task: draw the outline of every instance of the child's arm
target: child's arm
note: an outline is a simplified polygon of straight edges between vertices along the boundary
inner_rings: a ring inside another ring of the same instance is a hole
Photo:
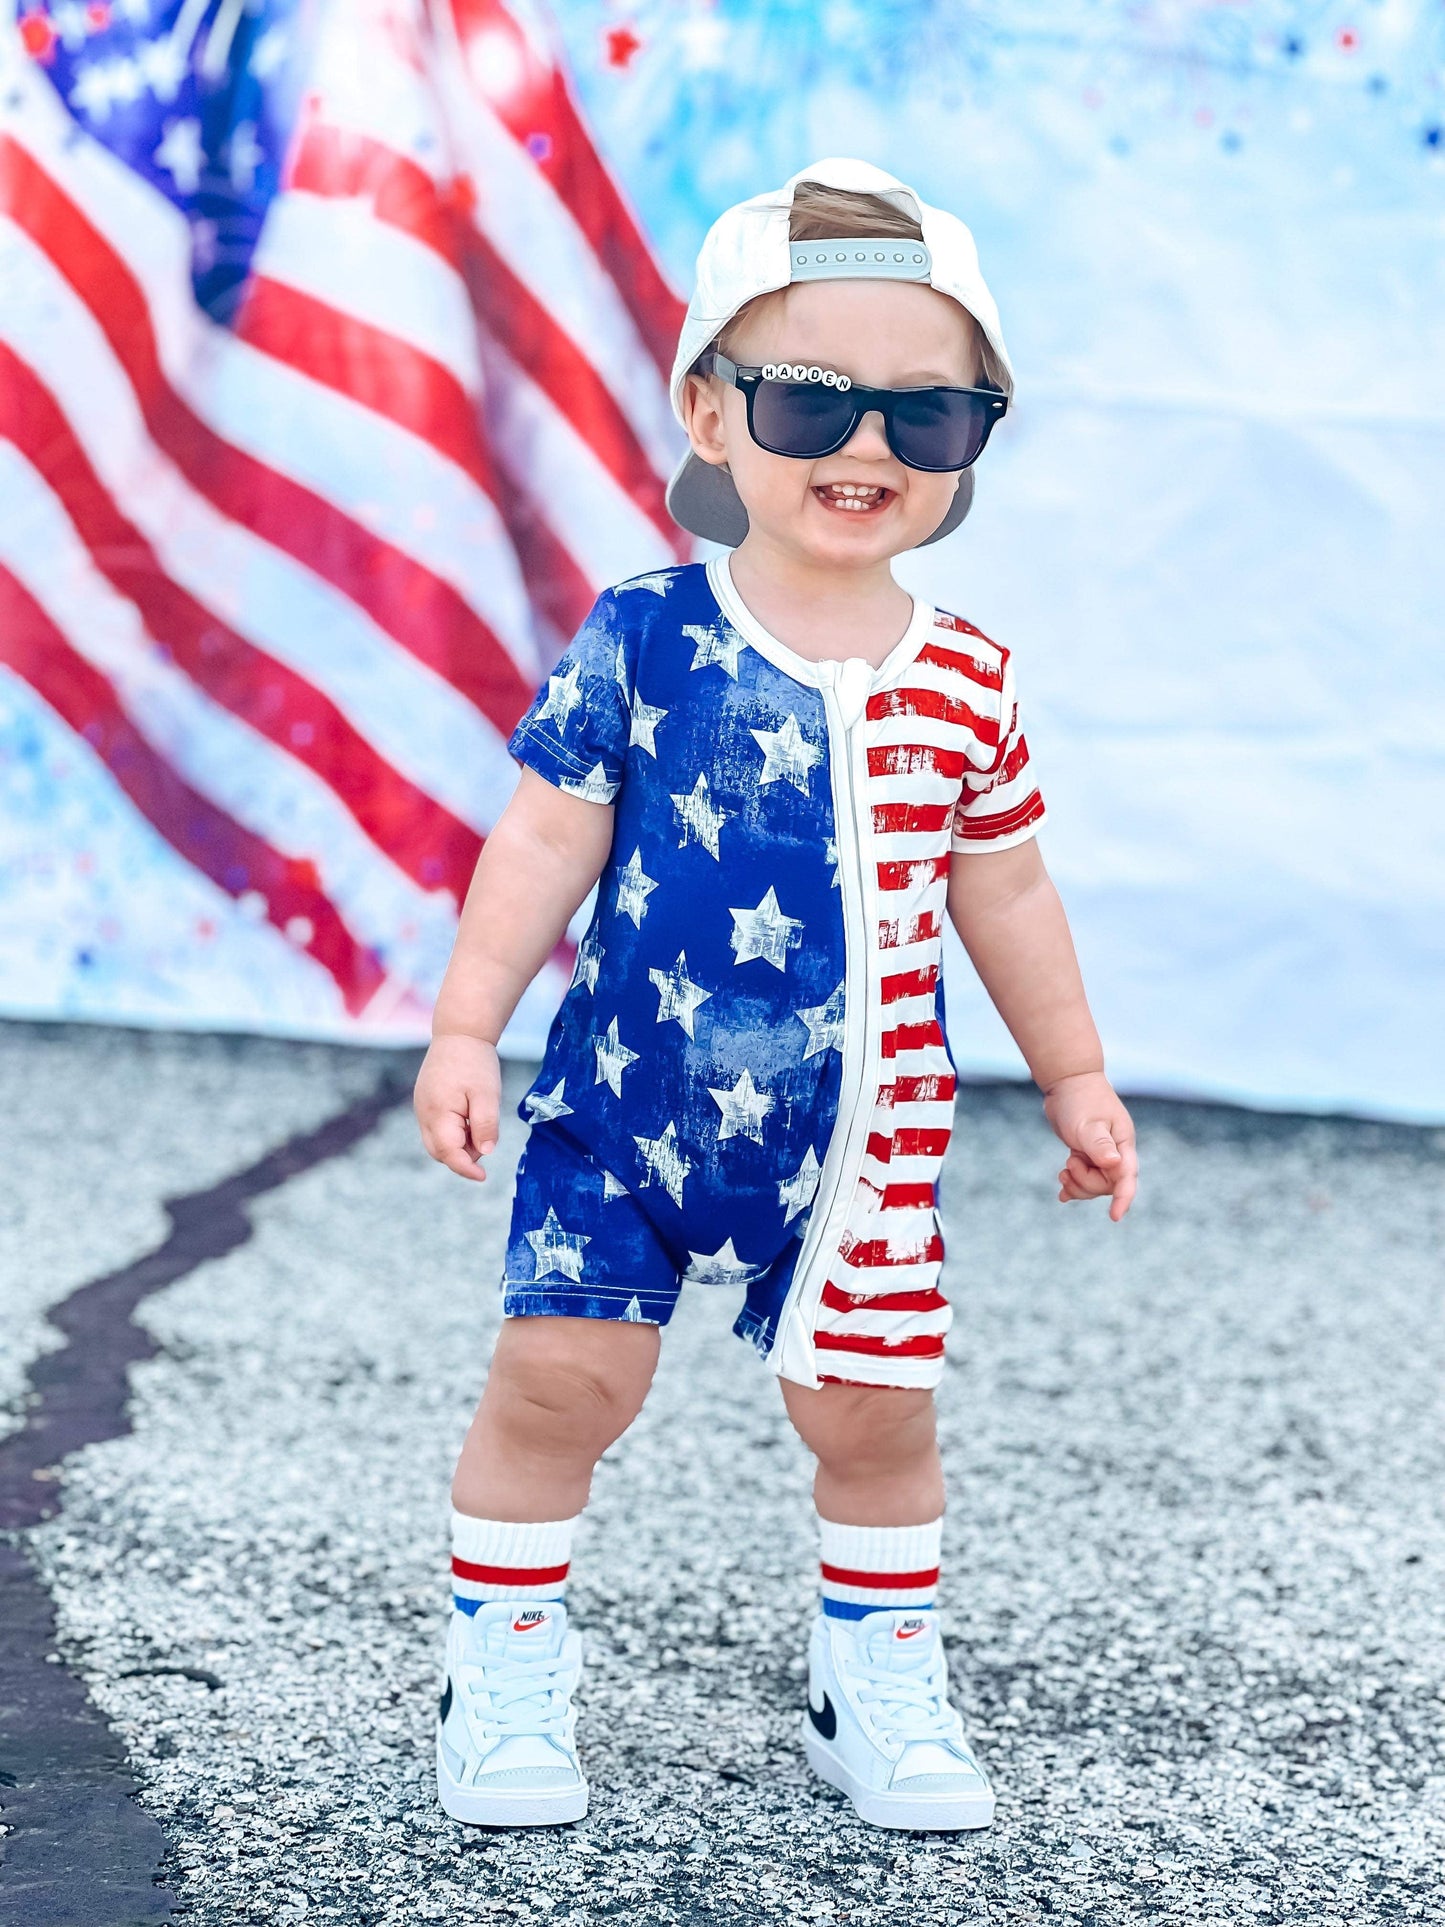
[[[500,1074],[495,1045],[522,994],[566,930],[569,921],[601,873],[612,844],[613,806],[580,799],[524,766],[517,789],[483,846],[461,915],[456,942],[435,1007],[430,1046],[415,1086],[414,1105],[427,1153],[464,1178],[484,1179],[479,1159],[496,1148],[500,1104]]]
[[[1014,1038],[1044,1096],[1045,1116],[1071,1153],[1059,1175],[1061,1202],[1112,1194],[1110,1217],[1117,1222],[1126,1214],[1138,1184],[1133,1122],[1104,1075],[1102,1047],[1089,1010],[1065,913],[1033,836],[1009,849],[958,854],[950,865],[948,913],[989,995]]]

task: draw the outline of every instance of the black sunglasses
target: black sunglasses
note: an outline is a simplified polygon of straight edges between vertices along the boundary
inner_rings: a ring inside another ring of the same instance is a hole
[[[857,386],[845,375],[814,365],[779,363],[750,366],[738,365],[718,350],[706,350],[698,359],[694,372],[713,373],[745,394],[749,435],[768,452],[799,459],[815,459],[838,451],[852,436],[867,411],[882,412],[889,448],[905,466],[929,472],[955,471],[971,466],[981,453],[992,430],[1008,408],[1007,395],[993,387],[928,386],[880,389]]]

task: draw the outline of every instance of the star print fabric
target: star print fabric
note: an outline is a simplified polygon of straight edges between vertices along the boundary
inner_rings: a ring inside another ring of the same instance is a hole
[[[962,620],[922,603],[885,664],[805,660],[767,633],[737,595],[723,559],[639,577],[605,590],[513,734],[512,755],[573,795],[613,806],[613,843],[570,987],[551,1028],[542,1065],[518,1110],[533,1126],[519,1172],[504,1282],[507,1310],[667,1321],[681,1280],[725,1286],[743,1301],[734,1329],[798,1383],[936,1384],[951,1311],[938,1286],[943,1256],[936,1183],[950,1135],[956,1078],[943,1026],[940,943],[950,860],[956,852],[1008,847],[1035,832],[1044,815],[1019,723],[1009,656]]]
[[[519,1109],[534,1125],[526,1156],[558,1177],[564,1164],[577,1185],[549,1190],[558,1228],[539,1253],[524,1235],[546,1225],[546,1185],[537,1187],[535,1224],[524,1204],[533,1182],[519,1173],[518,1233],[508,1254],[507,1304],[520,1309],[528,1294],[552,1304],[564,1286],[596,1301],[594,1315],[621,1316],[635,1296],[647,1317],[662,1323],[664,1272],[637,1242],[643,1222],[673,1276],[744,1287],[747,1335],[767,1339],[784,1296],[839,1101],[844,935],[830,850],[831,816],[822,697],[750,649],[720,611],[698,564],[605,590],[511,738],[512,754],[570,793],[615,805],[613,846],[570,988],[552,1027],[541,1071]],[[585,1216],[599,1243],[567,1248],[558,1239],[581,1234]],[[626,1246],[627,1265],[604,1253],[603,1239]]]

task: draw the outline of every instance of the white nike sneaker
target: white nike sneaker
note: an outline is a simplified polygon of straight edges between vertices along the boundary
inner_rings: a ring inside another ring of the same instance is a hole
[[[448,1631],[436,1750],[438,1793],[444,1811],[458,1821],[497,1827],[559,1825],[584,1817],[589,1791],[577,1758],[572,1694],[582,1673],[581,1636],[568,1630],[566,1608],[559,1602],[496,1601],[482,1603],[473,1617],[455,1611]]]
[[[806,1755],[816,1773],[848,1795],[861,1820],[882,1827],[925,1830],[972,1829],[991,1824],[996,1802],[988,1780],[965,1739],[960,1717],[949,1702],[946,1662],[935,1612],[882,1608],[854,1621],[818,1614],[810,1643],[808,1707],[803,1722]]]

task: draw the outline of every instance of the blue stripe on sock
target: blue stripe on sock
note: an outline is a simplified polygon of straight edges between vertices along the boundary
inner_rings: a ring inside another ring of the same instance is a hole
[[[453,1594],[454,1607],[469,1616],[474,1616],[480,1605],[504,1602],[466,1598]],[[518,1602],[522,1607],[558,1604],[563,1603],[562,1595],[541,1599],[525,1599]]]
[[[935,1603],[931,1601],[924,1605],[910,1604],[892,1607],[886,1604],[869,1604],[842,1601],[823,1596],[822,1607],[825,1616],[848,1620],[858,1620],[873,1612],[895,1610],[913,1612],[932,1611]]]

